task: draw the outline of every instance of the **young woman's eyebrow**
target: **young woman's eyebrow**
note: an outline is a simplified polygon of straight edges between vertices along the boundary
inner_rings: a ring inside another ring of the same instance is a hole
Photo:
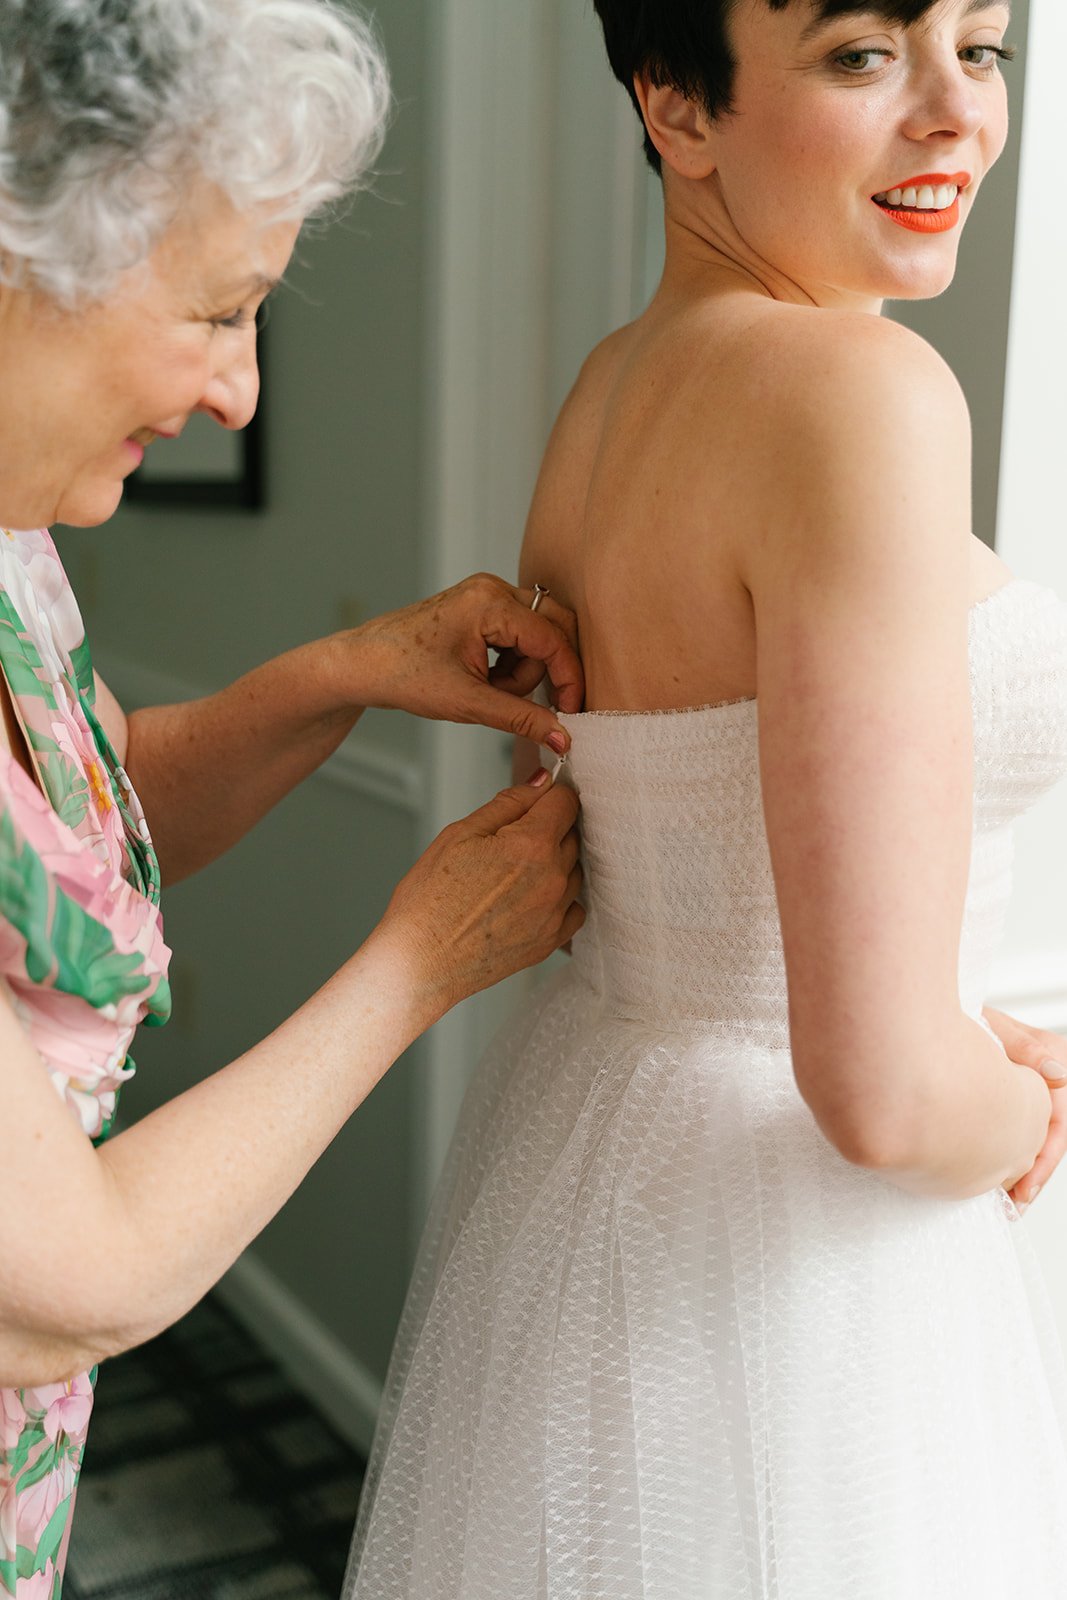
[[[876,16],[882,21],[900,24],[899,8],[891,6],[873,6],[858,4],[837,6],[815,17],[805,28],[800,37],[800,43],[806,43],[845,18],[853,16]],[[966,17],[983,10],[992,9],[999,0],[971,0],[962,14]],[[1004,8],[1010,12],[1010,4],[1005,0]]]

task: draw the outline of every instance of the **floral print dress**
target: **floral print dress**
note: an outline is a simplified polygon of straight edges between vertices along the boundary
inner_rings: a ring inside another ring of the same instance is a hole
[[[111,1130],[121,1086],[134,1072],[127,1050],[139,1021],[162,1024],[169,1015],[168,961],[159,908],[159,868],[139,802],[96,716],[93,668],[78,609],[50,535],[0,530],[0,664],[37,780],[0,748],[0,989],[12,1004],[58,1095],[90,1140],[99,1144]],[[58,1600],[74,1502],[93,1397],[95,1370],[65,1382],[0,1391],[0,1596],[24,1600]]]

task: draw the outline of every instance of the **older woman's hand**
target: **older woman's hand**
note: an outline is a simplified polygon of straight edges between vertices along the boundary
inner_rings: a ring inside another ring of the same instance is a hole
[[[373,620],[339,640],[349,648],[353,683],[366,704],[404,710],[427,718],[484,725],[520,736],[563,753],[571,742],[551,711],[526,699],[548,674],[553,704],[564,713],[581,710],[585,683],[577,651],[577,626],[573,614],[547,596],[536,613],[530,609],[533,594],[483,572],[431,598]],[[489,651],[500,652],[491,666]]]
[[[387,944],[395,971],[404,971],[413,992],[421,994],[428,1009],[423,1026],[461,1000],[545,959],[573,937],[586,918],[578,899],[581,885],[576,794],[570,787],[549,787],[548,774],[541,768],[530,783],[506,790],[468,817],[445,828],[394,891],[387,912],[372,939]]]
[[[991,1007],[984,1007],[983,1017],[1003,1046],[1009,1059],[1018,1065],[1029,1067],[1041,1074],[1048,1084],[1052,1102],[1052,1112],[1047,1139],[1030,1172],[1018,1179],[1009,1191],[1010,1196],[1021,1209],[1032,1203],[1053,1173],[1067,1150],[1067,1040],[1055,1033],[1033,1027]]]

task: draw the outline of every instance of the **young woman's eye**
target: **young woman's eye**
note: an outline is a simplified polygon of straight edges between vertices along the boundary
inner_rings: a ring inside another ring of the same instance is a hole
[[[867,63],[874,58],[879,57],[889,58],[893,55],[890,50],[869,48],[850,50],[835,57],[835,61],[845,72],[855,76],[868,75]]]
[[[961,57],[971,55],[986,56],[991,58],[984,62],[976,62],[968,63],[984,74],[995,73],[1000,61],[1011,61],[1017,54],[1016,48],[1009,46],[977,45],[963,48],[960,53]]]

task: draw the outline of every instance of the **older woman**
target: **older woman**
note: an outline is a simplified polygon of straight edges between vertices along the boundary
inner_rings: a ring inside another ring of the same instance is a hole
[[[667,266],[650,307],[591,354],[556,425],[528,526],[522,569],[572,604],[580,622],[589,712],[564,721],[575,737],[568,770],[582,797],[589,912],[569,969],[538,995],[474,1080],[401,1332],[346,1593],[369,1600],[982,1600],[1067,1596],[1067,1390],[1019,1213],[1064,1152],[1064,1041],[1019,1032],[981,1006],[1010,888],[1011,821],[1067,770],[1067,608],[1054,593],[1012,575],[970,532],[970,424],[958,383],[929,345],[882,315],[883,299],[934,297],[952,283],[961,231],[1005,142],[1008,6],[972,0],[898,0],[871,8],[827,0],[596,0],[614,71],[633,96],[664,191]]]
[[[521,700],[548,670],[564,711],[581,703],[571,615],[485,575],[409,610],[286,655],[204,702],[125,715],[94,671],[75,604],[45,524],[105,522],[154,436],[177,434],[195,410],[238,429],[256,407],[255,313],[284,271],[303,219],[354,186],[379,147],[387,102],[385,71],[367,27],[342,9],[313,0],[11,0],[0,12],[0,1000],[0,1124],[3,1146],[0,1263],[0,1591],[23,1600],[57,1600],[97,1361],[159,1331],[192,1306],[257,1234],[396,1057],[454,1002],[551,953],[580,926],[574,797],[539,775],[446,831],[399,886],[381,926],[324,989],[261,1045],[135,1127],[107,1142],[138,1021],[165,1022],[170,1007],[159,887],[210,862],[332,751],[370,704],[535,733],[564,751],[568,742],[554,713]],[[292,1062],[298,1058],[306,1094],[292,1101]]]

